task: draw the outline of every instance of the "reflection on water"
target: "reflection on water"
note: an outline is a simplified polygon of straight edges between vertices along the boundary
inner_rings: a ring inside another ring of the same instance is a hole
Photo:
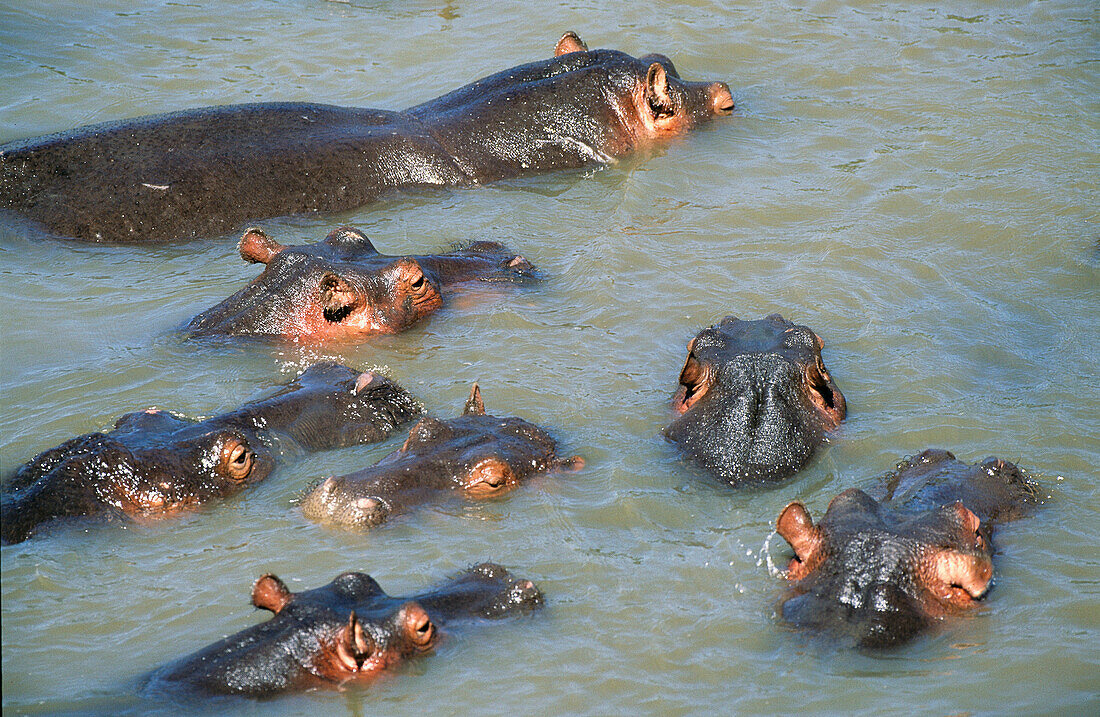
[[[295,590],[321,585],[346,569],[365,570],[399,594],[485,559],[500,562],[541,585],[549,603],[540,613],[445,640],[436,654],[366,688],[218,707],[243,713],[364,712],[588,713],[995,712],[1084,711],[1096,699],[1097,573],[1098,297],[1095,17],[1088,4],[1056,0],[976,9],[834,3],[557,7],[414,3],[50,4],[0,12],[1,65],[8,90],[0,100],[0,141],[98,121],[222,102],[304,100],[394,108],[412,105],[501,68],[549,55],[561,31],[574,28],[590,45],[669,54],[685,77],[728,80],[739,110],[685,141],[611,167],[466,190],[399,197],[345,215],[268,221],[264,228],[291,244],[320,239],[338,222],[359,226],[389,252],[420,253],[475,239],[500,240],[545,270],[550,280],[530,291],[485,291],[449,306],[407,334],[340,349],[185,341],[176,330],[256,276],[228,238],[157,247],[102,247],[43,241],[8,227],[0,238],[0,345],[5,365],[0,392],[0,466],[4,472],[73,435],[108,427],[125,411],[157,405],[198,418],[239,406],[321,358],[385,369],[440,416],[454,415],[476,379],[495,413],[511,412],[550,428],[588,467],[533,482],[498,501],[426,510],[366,535],[321,528],[297,513],[295,499],[310,482],[370,465],[404,439],[292,459],[254,490],[199,514],[148,526],[75,527],[3,550],[3,702],[10,713],[175,711],[136,697],[141,674],[262,619],[247,603],[252,580],[276,572]],[[941,445],[968,462],[996,454],[1031,470],[1049,498],[1035,515],[999,531],[995,582],[983,610],[899,651],[874,654],[837,650],[776,620],[784,552],[765,541],[782,506],[798,498],[816,515],[843,488],[868,486],[901,457]],[[810,326],[825,339],[824,359],[849,402],[849,418],[810,468],[776,489],[735,494],[684,466],[660,436],[689,337],[727,314],[756,319],[773,311]]]

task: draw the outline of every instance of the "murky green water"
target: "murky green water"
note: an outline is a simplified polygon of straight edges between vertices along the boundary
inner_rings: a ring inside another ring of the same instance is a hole
[[[188,342],[174,333],[187,319],[233,292],[257,273],[235,257],[234,237],[163,247],[99,247],[38,240],[6,229],[0,239],[0,457],[3,472],[76,434],[106,428],[125,411],[155,405],[194,415],[212,415],[258,395],[321,357],[360,367],[383,366],[441,416],[455,415],[475,379],[490,411],[517,414],[550,428],[589,464],[581,473],[539,480],[498,502],[433,507],[367,535],[333,532],[302,519],[292,502],[311,480],[369,465],[401,441],[292,459],[256,489],[203,513],[155,526],[70,531],[2,549],[4,713],[107,713],[170,710],[135,696],[142,673],[262,619],[247,603],[252,580],[273,570],[296,589],[321,585],[345,569],[368,570],[391,592],[411,591],[480,560],[497,560],[539,583],[549,602],[539,615],[464,631],[429,657],[368,687],[228,706],[248,714],[334,714],[1085,713],[1098,709],[1100,613],[1098,438],[1100,91],[1098,16],[1094,2],[910,3],[606,3],[260,2],[69,2],[0,9],[0,142],[91,122],[208,104],[301,99],[395,109],[414,104],[496,70],[549,55],[561,31],[575,28],[590,45],[670,54],[685,77],[728,80],[739,107],[734,116],[659,152],[606,169],[405,198],[342,215],[267,222],[267,230],[287,244],[319,239],[337,222],[359,225],[387,252],[419,252],[477,238],[500,239],[541,266],[552,279],[537,289],[468,295],[407,334],[337,351]],[[995,584],[981,612],[898,651],[875,655],[837,649],[777,621],[779,538],[764,545],[781,506],[798,497],[818,515],[837,491],[870,485],[899,458],[930,446],[944,446],[970,462],[995,453],[1028,469],[1049,497],[1038,514],[999,531]],[[850,418],[814,466],[774,490],[734,494],[682,465],[659,435],[689,337],[730,312],[751,319],[776,311],[814,328],[826,341],[825,360],[849,401]]]

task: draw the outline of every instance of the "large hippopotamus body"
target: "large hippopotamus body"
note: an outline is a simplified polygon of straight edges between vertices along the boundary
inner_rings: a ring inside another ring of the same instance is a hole
[[[731,113],[734,104],[726,84],[684,82],[667,56],[654,54],[636,58],[614,50],[589,50],[569,32],[558,43],[554,57],[501,72],[401,112],[306,103],[276,103],[217,106],[99,124],[0,145],[0,207],[40,224],[53,235],[90,241],[145,242],[222,235],[264,218],[359,208],[393,189],[475,185],[505,178],[608,162],[644,144],[678,135],[712,117]]]
[[[561,469],[575,469],[583,466],[583,460],[576,456],[566,459],[558,458],[556,441],[541,428],[517,417],[502,418],[486,414],[478,385],[474,384],[462,416],[444,421],[426,415],[413,427],[404,445],[369,468],[348,475],[326,479],[305,496],[301,505],[304,514],[313,520],[353,528],[370,528],[438,495],[457,494],[477,499],[502,495],[533,476]]]
[[[1022,516],[1036,503],[1035,489],[1013,464],[991,457],[976,465],[965,464],[945,450],[928,450],[903,463],[888,478],[881,500],[853,487],[832,499],[823,518],[815,525],[803,503],[791,502],[777,519],[777,531],[795,551],[787,572],[791,590],[781,606],[784,618],[796,624],[830,631],[863,647],[887,647],[902,644],[947,615],[962,613],[975,607],[986,592],[993,575],[991,535],[993,524]]]
[[[332,231],[324,241],[312,245],[282,246],[256,227],[246,231],[238,247],[244,260],[267,265],[261,275],[235,294],[194,318],[187,327],[192,335],[265,336],[311,343],[361,340],[372,335],[397,333],[406,329],[444,305],[444,296],[457,284],[468,282],[519,282],[538,279],[536,267],[497,242],[478,241],[465,248],[442,254],[414,256],[390,256],[379,253],[364,233],[348,226]]]
[[[761,320],[747,321],[731,316],[699,333],[688,345],[688,355],[679,378],[679,386],[672,403],[677,416],[663,432],[692,462],[735,487],[779,481],[795,473],[809,461],[828,432],[836,428],[846,415],[846,401],[822,361],[821,350],[825,342],[808,327],[795,324],[774,313]]]
[[[256,580],[252,592],[253,606],[273,612],[273,618],[246,629],[155,671],[148,680],[146,691],[265,697],[317,687],[338,687],[349,682],[363,682],[408,659],[431,650],[439,640],[439,631],[464,621],[492,619],[533,610],[542,604],[542,595],[531,581],[514,578],[504,567],[485,562],[436,587],[408,598],[389,597],[371,576],[357,572],[344,573],[322,587],[293,594],[276,575],[267,574]]]
[[[112,430],[82,435],[42,453],[16,470],[0,494],[0,534],[6,543],[23,542],[45,522],[80,516],[150,520],[197,508],[215,499],[226,498],[267,477],[274,467],[276,451],[315,451],[348,445],[381,441],[399,426],[422,412],[419,403],[399,385],[373,372],[360,373],[340,364],[324,363],[313,366],[270,397],[247,404],[234,411],[202,421],[192,421],[155,408],[123,415]]]

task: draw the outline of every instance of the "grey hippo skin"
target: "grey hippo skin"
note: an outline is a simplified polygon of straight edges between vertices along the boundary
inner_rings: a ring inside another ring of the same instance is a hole
[[[326,586],[293,594],[279,578],[268,573],[257,580],[252,591],[252,605],[275,614],[271,619],[246,629],[155,671],[147,680],[146,691],[150,696],[166,693],[185,695],[235,695],[257,698],[320,687],[337,688],[346,683],[365,683],[385,670],[433,649],[441,631],[459,623],[526,613],[542,605],[543,597],[532,581],[515,578],[500,565],[485,562],[436,587],[406,598],[388,596],[371,576],[357,572],[342,573]]]
[[[415,425],[403,446],[371,467],[348,475],[326,479],[304,497],[301,508],[307,517],[320,522],[358,529],[370,528],[414,507],[443,495],[460,495],[475,499],[484,499],[504,494],[533,476],[563,469],[574,470],[583,466],[583,460],[576,456],[566,459],[558,458],[556,441],[541,428],[517,417],[498,417],[486,414],[478,385],[474,385],[462,415],[445,421],[427,415]]]
[[[688,345],[688,352],[672,407],[677,415],[664,432],[692,462],[735,487],[773,483],[794,474],[809,461],[829,431],[833,431],[846,416],[846,401],[824,365],[821,354],[824,341],[808,327],[795,324],[775,313],[761,320],[745,321],[732,316],[700,332]]]
[[[267,265],[260,276],[235,294],[194,318],[186,328],[194,335],[265,336],[316,344],[334,341],[355,342],[373,335],[400,333],[444,305],[444,296],[463,282],[526,282],[538,279],[536,267],[497,242],[481,241],[448,253],[417,256],[390,256],[379,253],[364,233],[348,226],[332,231],[324,241],[312,245],[282,246],[256,227],[246,231],[238,247],[244,260]]]
[[[103,242],[149,242],[221,235],[262,219],[313,212],[330,212],[364,206],[393,189],[476,185],[506,178],[608,162],[641,146],[682,134],[714,116],[730,114],[734,104],[726,84],[684,82],[667,56],[656,54],[635,58],[615,50],[589,50],[569,32],[558,42],[554,58],[519,66],[482,79],[440,97],[400,112],[305,103],[271,103],[218,106],[110,122],[0,145],[0,207],[39,224],[56,236]]]
[[[400,386],[378,374],[358,372],[340,364],[324,363],[312,367],[268,398],[247,404],[234,411],[202,421],[192,421],[155,408],[123,415],[112,430],[81,435],[41,454],[17,469],[0,494],[0,533],[5,543],[23,542],[48,522],[87,516],[109,519],[155,520],[231,496],[267,477],[275,465],[276,451],[316,451],[348,445],[382,441],[398,426],[421,414],[421,405]]]
[[[986,593],[993,575],[991,535],[994,524],[1026,515],[1037,503],[1035,487],[1026,481],[1014,464],[991,457],[971,466],[943,450],[928,450],[902,463],[887,478],[880,500],[854,487],[835,496],[817,526],[801,502],[790,502],[777,519],[777,531],[795,551],[786,574],[791,588],[781,607],[784,618],[798,625],[822,630],[862,647],[879,648],[903,644],[946,616],[973,610]]]

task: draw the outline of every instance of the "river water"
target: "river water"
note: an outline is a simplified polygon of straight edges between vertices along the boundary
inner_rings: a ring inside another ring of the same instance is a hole
[[[396,109],[415,104],[492,72],[549,55],[561,32],[574,28],[590,46],[669,54],[685,78],[728,81],[738,110],[684,140],[603,169],[396,198],[346,214],[265,221],[266,230],[285,244],[315,241],[340,222],[361,227],[387,253],[424,252],[475,239],[499,239],[540,266],[550,279],[537,288],[469,292],[405,335],[337,349],[188,341],[177,332],[189,318],[238,289],[258,272],[235,256],[235,235],[166,246],[108,247],[44,240],[12,228],[0,229],[0,457],[3,473],[73,435],[108,428],[121,413],[154,405],[193,416],[209,416],[261,395],[321,358],[384,369],[444,418],[456,414],[476,379],[491,413],[520,415],[548,428],[588,465],[579,473],[541,478],[496,502],[436,504],[366,535],[325,529],[302,518],[294,502],[309,482],[371,464],[403,440],[288,459],[264,484],[199,514],[149,526],[75,528],[2,549],[3,709],[10,714],[175,712],[138,695],[142,674],[262,619],[248,604],[251,582],[274,571],[296,590],[318,586],[349,568],[371,572],[390,593],[410,592],[482,560],[497,560],[542,586],[548,605],[536,615],[463,629],[428,656],[369,686],[216,707],[241,714],[877,714],[1096,713],[1100,688],[1099,331],[1100,19],[1094,2],[755,2],[654,4],[622,2],[179,2],[43,0],[0,7],[0,142],[117,118],[219,103],[300,100]],[[1040,486],[1045,502],[1033,516],[999,529],[994,585],[981,610],[898,650],[875,654],[838,647],[778,621],[783,540],[769,536],[780,508],[798,498],[817,516],[836,492],[871,485],[901,458],[933,445],[970,462],[992,454],[1019,463]],[[696,473],[659,437],[690,336],[727,314],[756,319],[773,311],[810,326],[827,341],[823,357],[849,402],[850,417],[812,466],[773,489],[736,493]]]

